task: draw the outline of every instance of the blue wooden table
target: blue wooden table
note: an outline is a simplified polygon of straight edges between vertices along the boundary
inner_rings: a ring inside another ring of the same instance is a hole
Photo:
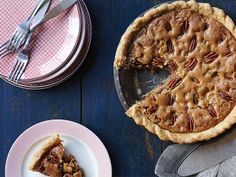
[[[96,133],[104,143],[107,148],[111,158],[113,167],[113,176],[122,177],[154,177],[154,170],[155,164],[161,153],[169,143],[162,142],[155,136],[135,124],[132,120],[127,118],[117,96],[113,79],[113,63],[115,51],[121,35],[134,18],[149,8],[158,3],[165,2],[160,0],[85,0],[91,14],[93,25],[93,38],[90,51],[84,63],[79,71],[70,79],[57,87],[42,91],[29,91],[16,88],[0,80],[0,144],[1,148],[0,159],[0,176],[4,177],[4,170],[5,162],[9,149],[16,138],[26,129],[32,125],[45,120],[56,118],[60,118],[75,121],[84,125]],[[210,1],[205,0],[204,2],[209,2],[213,5],[222,8],[234,19],[236,19],[236,0],[214,0]]]

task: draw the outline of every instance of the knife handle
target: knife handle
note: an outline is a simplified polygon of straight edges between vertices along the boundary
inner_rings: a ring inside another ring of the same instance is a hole
[[[34,25],[30,28],[30,31],[34,31],[38,26],[47,21],[48,21],[62,13],[62,12],[66,10],[76,3],[79,0],[63,0],[53,8],[43,17],[41,21]]]

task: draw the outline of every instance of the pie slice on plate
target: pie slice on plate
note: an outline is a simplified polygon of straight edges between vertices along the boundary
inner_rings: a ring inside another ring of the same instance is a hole
[[[45,141],[42,145],[39,151],[33,156],[29,169],[33,171],[38,172],[51,177],[84,177],[84,173],[82,169],[77,162],[74,156],[66,153],[64,148],[62,144],[62,140],[60,139],[59,135],[54,135]]]
[[[235,25],[231,18],[225,14],[223,10],[212,6],[206,3],[198,3],[194,1],[177,1],[170,4],[164,4],[148,11],[143,16],[136,19],[128,28],[122,37],[116,53],[114,65],[117,70],[130,68],[141,69],[145,69],[153,71],[169,68],[169,76],[166,81],[144,96],[143,100],[139,101],[135,104],[127,111],[127,115],[133,118],[137,124],[142,125],[150,131],[158,136],[163,140],[170,140],[177,143],[192,143],[198,141],[207,140],[220,134],[233,125],[236,121],[236,38],[236,32]]]

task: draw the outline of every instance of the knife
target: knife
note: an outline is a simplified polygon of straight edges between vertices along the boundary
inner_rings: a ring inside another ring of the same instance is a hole
[[[49,11],[38,23],[32,25],[30,29],[31,32],[35,30],[38,26],[47,21],[57,16],[72,6],[77,2],[80,0],[62,0],[62,1],[50,10]]]
[[[48,0],[43,6],[42,8],[41,6],[41,8],[34,17],[32,23],[32,25],[39,23],[42,19],[46,13],[49,8],[51,1],[52,0]],[[38,4],[39,3],[44,0],[37,0]]]
[[[189,155],[182,163],[178,169],[178,174],[181,176],[190,176],[196,174],[216,165],[230,158],[235,155],[236,155],[236,128],[231,129],[228,133],[209,141],[205,142],[204,142]]]

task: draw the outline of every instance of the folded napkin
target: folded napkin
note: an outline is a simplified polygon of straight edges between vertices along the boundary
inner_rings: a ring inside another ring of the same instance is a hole
[[[155,174],[160,177],[180,177],[177,172],[179,167],[181,163],[191,152],[197,148],[200,144],[191,144],[181,145],[177,144],[175,145],[170,145],[163,153],[159,159],[156,166],[155,170]],[[236,177],[236,156],[234,156],[229,159],[221,163],[202,172],[198,174],[191,176],[192,177]]]

